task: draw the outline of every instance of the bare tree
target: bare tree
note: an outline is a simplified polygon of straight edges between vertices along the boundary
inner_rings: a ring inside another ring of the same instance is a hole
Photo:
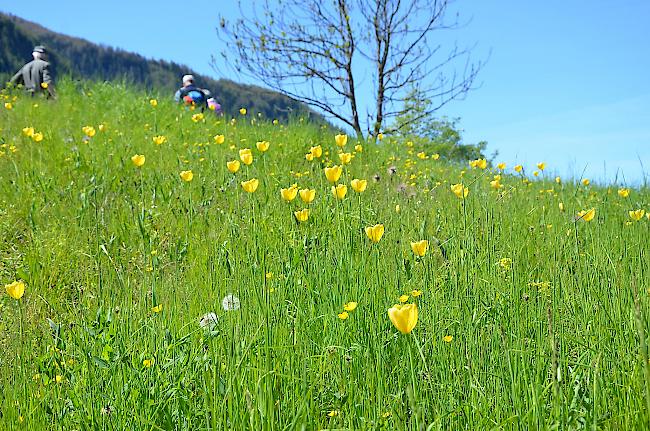
[[[430,115],[448,102],[462,97],[470,90],[482,63],[470,63],[470,49],[454,47],[443,53],[443,44],[433,40],[438,30],[459,28],[457,14],[451,22],[445,22],[450,0],[248,0],[244,9],[240,0],[241,17],[231,24],[221,17],[220,36],[228,46],[222,55],[236,70],[259,81],[269,87],[307,104],[350,126],[361,139],[364,135],[361,116],[360,88],[370,77],[373,99],[364,124],[370,137],[376,137],[389,122],[393,131],[408,124],[400,122],[414,93],[423,100],[433,101],[428,110],[416,116],[409,116],[407,122],[411,123]]]

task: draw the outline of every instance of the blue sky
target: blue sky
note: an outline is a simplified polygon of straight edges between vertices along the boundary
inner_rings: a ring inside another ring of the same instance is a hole
[[[498,160],[509,164],[522,163],[530,167],[539,161],[546,161],[551,170],[563,175],[610,181],[618,174],[618,183],[639,183],[643,178],[641,163],[645,164],[646,176],[650,170],[650,58],[647,51],[650,40],[650,0],[624,0],[617,2],[602,0],[545,1],[497,0],[458,0],[453,7],[466,23],[461,29],[441,36],[462,45],[475,45],[474,58],[490,58],[478,79],[480,88],[470,93],[465,100],[451,103],[440,114],[460,118],[466,142],[487,140],[489,153],[499,151]],[[0,10],[34,21],[56,31],[136,52],[145,56],[184,63],[205,74],[239,80],[243,77],[229,76],[226,67],[215,71],[210,65],[210,56],[219,53],[222,47],[215,31],[220,13],[233,19],[239,12],[235,0],[179,2],[162,1],[56,1],[34,0],[27,2],[0,0]],[[180,19],[186,13],[191,19]]]

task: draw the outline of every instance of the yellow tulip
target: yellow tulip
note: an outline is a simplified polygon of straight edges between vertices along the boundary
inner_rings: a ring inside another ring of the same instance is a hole
[[[634,221],[638,221],[642,219],[645,213],[645,210],[643,209],[639,209],[637,210],[633,210],[629,211],[629,215]]]
[[[331,190],[332,190],[333,195],[338,199],[344,199],[347,193],[347,186],[343,184],[339,184],[336,186],[332,186]]]
[[[289,202],[296,198],[298,191],[297,187],[291,187],[287,189],[283,188],[280,191],[282,199],[288,202]]]
[[[388,316],[395,327],[403,334],[408,334],[413,330],[417,323],[418,319],[418,310],[416,304],[396,304],[388,310]]]
[[[323,150],[322,149],[321,145],[319,145],[310,148],[310,152],[314,158],[320,158],[322,155]]]
[[[422,295],[422,291],[418,290],[412,290],[411,295],[411,296],[416,297],[418,297]]]
[[[12,103],[8,102],[5,102],[4,105],[5,109],[9,110],[13,109],[13,107]]]
[[[361,193],[365,191],[367,187],[367,180],[361,179],[353,179],[351,182],[351,186],[354,191],[358,193]]]
[[[308,220],[309,214],[310,213],[309,209],[302,209],[304,210],[296,211],[295,210],[294,215],[298,222],[304,222]]]
[[[469,190],[469,189],[465,187],[462,183],[458,183],[460,184],[455,184],[451,186],[451,190],[457,197],[462,199],[468,196]]]
[[[311,153],[306,153],[305,155],[305,159],[308,161],[313,161],[314,157],[315,156]]]
[[[150,99],[150,101],[149,102],[152,107],[156,107],[158,103],[159,102],[155,99]]]
[[[192,181],[193,177],[194,176],[192,171],[190,170],[186,170],[188,171],[183,171],[179,174],[182,180],[186,182],[188,182]]]
[[[242,116],[246,115],[247,111],[247,109],[245,108],[240,108],[239,112]]]
[[[362,145],[358,144],[354,146],[354,148],[356,152],[360,153],[364,150],[363,149]]]
[[[32,135],[32,140],[35,142],[40,142],[42,141],[44,137],[42,133],[41,132],[37,132]]]
[[[241,182],[242,187],[246,192],[251,193],[255,192],[257,189],[259,185],[259,180],[255,178],[254,178],[247,181]]]
[[[520,173],[521,172],[523,168],[522,165],[516,165],[514,168],[514,170],[518,173]]]
[[[36,130],[32,127],[26,127],[22,129],[22,131],[23,135],[27,137],[31,137],[34,135],[35,131]]]
[[[420,257],[424,256],[426,253],[429,245],[428,240],[422,240],[415,242],[411,242],[411,248],[414,254]]]
[[[380,142],[381,141],[385,138],[384,137],[383,133],[379,133],[377,136],[377,138]]]
[[[235,173],[239,170],[240,166],[240,162],[237,160],[227,161],[227,168],[231,173]]]
[[[339,153],[338,156],[342,164],[348,164],[351,162],[352,158],[352,154],[350,153]]]
[[[565,207],[563,202],[559,202],[558,206],[560,211],[564,212],[565,211]]]
[[[434,160],[438,160],[440,157],[440,155],[436,153],[437,154],[435,154],[430,157]]]
[[[197,123],[204,120],[204,116],[202,113],[193,114],[191,118],[193,122]]]
[[[145,366],[147,368],[151,368],[154,364],[155,360],[153,358],[151,359],[147,359],[143,360],[143,366]]]
[[[486,169],[487,165],[487,163],[486,159],[477,159],[475,160],[469,162],[469,163],[472,168],[475,168]]]
[[[328,167],[324,168],[324,170],[326,177],[328,181],[333,183],[339,180],[340,177],[342,173],[342,167],[336,165],[332,167]]]
[[[160,313],[162,310],[164,305],[160,304],[159,305],[152,307],[152,312],[156,313]]]
[[[494,181],[490,181],[490,185],[493,189],[497,190],[503,187],[499,180],[492,180]]]
[[[137,167],[142,167],[145,163],[145,156],[143,155],[135,154],[135,155],[131,157],[132,163]]]
[[[218,144],[223,144],[225,141],[225,136],[223,135],[215,135],[214,138],[215,143]]]
[[[252,153],[248,152],[242,153],[241,152],[240,150],[240,158],[242,162],[246,165],[251,165],[253,161],[253,157]]]
[[[381,239],[384,233],[384,225],[382,224],[376,224],[375,226],[367,227],[365,228],[365,232],[369,239],[374,243],[378,243]]]
[[[299,192],[300,197],[302,201],[309,204],[310,203],[314,200],[316,192],[314,189],[301,189]]]
[[[349,316],[348,312],[344,311],[343,312],[337,315],[339,319],[344,320],[346,320]]]
[[[449,343],[453,340],[453,336],[449,335],[447,335],[443,337],[443,341],[447,343]]]
[[[577,215],[577,218],[580,219],[585,220],[583,221],[588,222],[594,219],[596,211],[595,208],[593,208],[589,210],[584,210],[580,211]]]
[[[500,170],[504,170],[506,167],[506,163],[500,162],[502,163],[497,164],[497,168]]]
[[[11,283],[4,286],[8,294],[13,298],[17,300],[19,300],[23,297],[25,290],[25,286],[23,281],[15,281]]]
[[[418,158],[423,160],[427,158],[426,153],[424,152],[420,152],[415,155],[418,157]]]
[[[82,129],[82,130],[86,136],[91,137],[92,137],[96,134],[96,130],[91,126],[84,126]]]
[[[588,186],[590,184],[590,180],[586,178],[581,181],[583,185],[584,186]]]
[[[345,134],[337,134],[335,137],[335,142],[337,146],[342,147],[346,145],[348,138],[349,137]]]
[[[344,310],[349,312],[353,311],[357,308],[358,304],[357,302],[352,301],[347,303],[343,305]]]
[[[265,152],[269,149],[270,145],[270,142],[266,141],[260,141],[256,143],[256,145],[257,149],[261,152]]]
[[[618,190],[618,194],[620,197],[627,198],[630,194],[630,189],[626,188],[622,188]]]
[[[156,136],[152,137],[153,144],[160,145],[166,142],[166,140],[167,140],[165,136],[159,135],[161,136]]]
[[[545,169],[546,165],[546,163],[542,162],[541,162],[537,164],[538,169],[542,171]]]

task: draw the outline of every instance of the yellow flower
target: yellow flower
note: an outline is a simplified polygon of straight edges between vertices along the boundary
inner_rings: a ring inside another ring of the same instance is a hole
[[[104,132],[106,129],[106,125],[102,123],[98,125],[98,129],[100,132]]]
[[[12,103],[8,102],[6,102],[5,104],[4,102],[4,107],[8,110],[14,109],[13,108],[13,107]]]
[[[406,295],[401,295],[399,298],[400,303],[404,303],[408,301],[409,297],[409,295],[404,294]]]
[[[254,178],[247,181],[241,182],[242,187],[246,192],[251,193],[255,192],[257,189],[259,184],[259,180],[255,178]]]
[[[223,144],[225,141],[225,136],[223,135],[215,135],[214,138],[214,142],[217,144]]]
[[[639,209],[637,210],[633,210],[629,211],[629,215],[634,221],[638,221],[642,219],[645,213],[645,210],[643,209]]]
[[[365,228],[365,232],[369,239],[374,243],[378,243],[381,239],[384,233],[384,225],[382,224],[376,224],[375,226],[367,227]]]
[[[390,319],[393,324],[401,333],[406,334],[410,333],[416,325],[418,320],[418,310],[416,304],[397,304],[387,310]]]
[[[339,319],[344,320],[346,320],[349,316],[348,312],[344,311],[343,312],[337,315]]]
[[[506,163],[502,162],[498,164],[497,163],[497,168],[500,170],[504,170],[506,167]]]
[[[82,129],[82,130],[86,136],[91,137],[92,137],[96,134],[96,130],[91,126],[84,126]]]
[[[335,137],[335,142],[337,146],[342,147],[346,145],[348,138],[349,137],[345,134],[337,134]]]
[[[419,152],[418,154],[417,152],[417,157],[424,160],[424,159],[428,158],[427,157],[425,152]]]
[[[162,310],[164,305],[160,304],[151,308],[154,313],[160,313]]]
[[[143,360],[143,366],[147,367],[145,368],[150,368],[154,365],[155,359],[151,358],[152,359],[147,359]]]
[[[239,170],[240,166],[240,162],[237,160],[227,161],[227,168],[231,173],[235,173]]]
[[[459,198],[463,199],[468,196],[469,190],[469,189],[465,187],[462,183],[457,184],[451,185],[451,189],[454,194]]]
[[[22,131],[23,135],[27,137],[31,137],[34,135],[35,131],[33,127],[26,127],[22,129]]]
[[[296,211],[295,210],[294,215],[298,222],[304,222],[308,220],[309,214],[310,213],[309,209],[302,209],[304,210]]]
[[[313,161],[314,157],[315,156],[311,153],[306,153],[305,155],[305,159],[308,161]]]
[[[563,203],[564,202],[559,202],[558,206],[560,211],[564,212],[565,211],[565,207]]]
[[[340,177],[342,173],[342,167],[336,165],[332,167],[328,167],[324,168],[324,170],[326,177],[328,181],[333,183],[339,180]]]
[[[167,141],[167,139],[164,135],[153,136],[152,139],[153,143],[157,145],[161,145]]]
[[[590,180],[586,178],[585,178],[581,181],[583,185],[584,186],[588,186],[590,184]]]
[[[440,155],[436,153],[437,154],[434,154],[430,157],[434,160],[438,160],[440,157]]]
[[[197,123],[201,121],[203,121],[204,117],[203,113],[199,113],[192,115],[192,117],[191,118],[193,122]]]
[[[618,190],[618,194],[620,197],[627,198],[630,194],[630,189],[628,188],[622,188]]]
[[[142,167],[145,163],[145,156],[143,155],[135,154],[135,155],[131,157],[132,163],[137,167]]]
[[[578,213],[577,216],[578,219],[582,219],[586,222],[592,221],[595,216],[596,210],[597,209],[593,208],[589,210],[583,210]]]
[[[497,190],[503,187],[499,180],[493,180],[489,182],[491,187],[492,188]]]
[[[354,146],[354,148],[356,152],[360,153],[364,150],[363,149],[362,145],[358,144]]]
[[[522,165],[516,165],[514,168],[514,170],[518,173],[520,173],[521,172],[523,168]]]
[[[49,84],[44,82],[40,84],[41,88],[46,89],[49,87]]]
[[[339,153],[338,156],[342,164],[348,164],[351,162],[352,158],[352,154],[350,153]]]
[[[188,182],[192,181],[193,177],[194,176],[192,171],[190,170],[186,170],[188,171],[181,171],[179,175],[183,181]]]
[[[247,111],[247,109],[245,108],[240,108],[239,112],[242,116],[246,115]]]
[[[310,203],[314,200],[316,191],[313,189],[301,189],[299,192],[300,197],[304,203]]]
[[[265,152],[269,149],[270,145],[270,142],[266,141],[260,141],[256,143],[256,145],[257,149],[261,152]]]
[[[15,281],[11,283],[4,286],[8,294],[13,298],[17,300],[20,300],[24,294],[25,288],[24,282],[22,281]]]
[[[546,163],[542,162],[541,162],[537,164],[537,168],[542,171],[545,169],[546,165]]]
[[[395,211],[396,213],[400,213],[401,209],[400,205],[398,203],[395,207]]]
[[[282,199],[288,202],[289,202],[296,198],[298,191],[297,187],[292,186],[287,189],[283,188],[280,190]]]
[[[35,142],[40,142],[43,140],[44,136],[41,132],[37,132],[32,135],[32,140]]]
[[[349,312],[353,311],[357,308],[358,304],[357,302],[352,301],[347,303],[343,305],[344,310]]]
[[[351,186],[354,191],[358,193],[361,193],[365,191],[367,187],[367,180],[361,179],[353,179],[351,182]]]
[[[486,169],[487,165],[487,163],[486,159],[482,158],[484,159],[477,159],[476,162],[476,167],[480,168],[481,169]]]
[[[558,175],[555,179],[555,181],[557,184],[561,184],[561,182],[562,182],[560,177]]]
[[[381,141],[385,138],[384,137],[383,133],[379,133],[377,136],[377,138],[380,142]]]
[[[422,240],[415,242],[411,242],[411,248],[414,254],[420,257],[424,256],[426,253],[429,245],[428,240]]]
[[[538,175],[539,177],[539,171],[534,171],[533,174],[533,176],[537,177]]]
[[[312,156],[316,158],[320,158],[322,155],[323,150],[322,149],[321,145],[317,145],[319,146],[314,146],[310,148],[310,154],[312,154]]]
[[[64,378],[63,377],[62,375],[56,375],[55,378],[55,382],[58,383],[62,383]]]
[[[152,107],[156,107],[158,105],[158,101],[155,99],[150,99],[149,102]]]
[[[422,295],[422,291],[418,290],[412,290],[411,295],[411,296],[416,297],[418,297]]]
[[[245,149],[239,151],[241,161],[246,165],[251,165],[253,161],[253,156],[249,149]]]
[[[449,335],[447,335],[443,337],[443,341],[447,343],[449,343],[453,340],[453,336]]]
[[[336,186],[332,186],[331,190],[332,190],[333,195],[338,199],[344,199],[347,193],[347,186],[343,184],[339,184]]]

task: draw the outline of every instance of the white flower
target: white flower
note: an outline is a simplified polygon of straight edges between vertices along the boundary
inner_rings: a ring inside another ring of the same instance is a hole
[[[231,311],[238,310],[240,307],[240,299],[235,296],[231,294],[230,294],[223,298],[222,302],[222,306],[225,311]]]
[[[211,331],[214,330],[218,322],[218,318],[216,314],[214,312],[210,312],[201,317],[199,324],[200,324],[201,328],[203,328]]]

